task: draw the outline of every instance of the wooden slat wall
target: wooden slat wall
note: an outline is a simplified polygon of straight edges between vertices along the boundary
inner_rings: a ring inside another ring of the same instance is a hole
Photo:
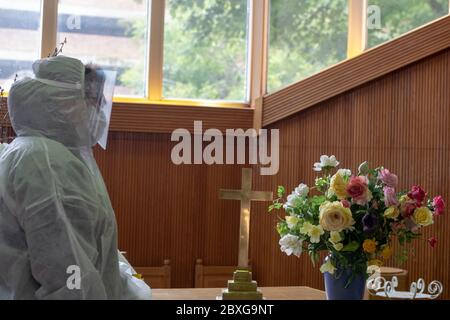
[[[184,128],[193,132],[194,121],[198,120],[202,120],[204,129],[213,128],[224,130],[232,126],[239,128],[251,128],[253,125],[253,109],[246,107],[225,107],[203,106],[189,106],[146,104],[115,103],[114,105],[111,119],[110,130],[116,132],[166,133],[170,133],[179,128]]]
[[[355,169],[360,162],[368,159],[373,166],[384,165],[399,175],[402,187],[406,188],[415,183],[422,185],[432,194],[442,194],[450,205],[450,50],[431,57],[301,112],[269,127],[280,129],[281,142],[280,155],[280,172],[274,177],[257,176],[255,171],[254,185],[256,190],[275,190],[277,185],[284,184],[290,189],[300,182],[313,183],[312,164],[323,154],[335,154],[345,167]],[[164,259],[171,259],[173,287],[192,287],[194,283],[195,258],[203,258],[206,265],[231,265],[237,263],[237,250],[239,203],[218,200],[218,188],[240,188],[240,166],[174,166],[169,159],[172,145],[168,134],[144,134],[115,132],[111,134],[108,152],[96,150],[96,155],[108,186],[118,219],[121,250],[127,251],[131,262],[137,266],[160,266]],[[323,289],[322,278],[318,268],[314,269],[306,254],[300,260],[280,254],[275,226],[277,216],[266,214],[266,203],[255,203],[253,207],[251,246],[251,258],[256,278],[261,286],[284,285],[304,285]],[[439,247],[432,251],[424,241],[414,244],[414,257],[403,267],[410,271],[413,280],[421,275],[427,281],[436,279],[444,282],[445,298],[450,298],[450,239],[448,232],[450,225],[450,209],[446,216],[438,219],[434,227],[427,229],[425,237],[435,235],[439,241]]]
[[[127,252],[127,256],[134,266],[160,266],[165,258],[171,260],[173,287],[193,287],[196,258],[203,258],[205,265],[224,265],[237,263],[237,251],[229,248],[238,246],[239,212],[239,202],[218,201],[219,187],[240,188],[241,170],[236,166],[208,166],[204,165],[176,166],[171,162],[171,150],[175,143],[170,142],[170,134],[123,133],[111,133],[107,152],[96,148],[96,158],[104,176],[117,217],[119,228],[119,249]]]

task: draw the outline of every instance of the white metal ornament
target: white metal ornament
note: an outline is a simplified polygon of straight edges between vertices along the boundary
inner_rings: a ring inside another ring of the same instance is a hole
[[[368,280],[367,284],[367,288],[370,295],[383,298],[396,299],[413,300],[417,299],[424,300],[433,300],[438,298],[442,294],[443,290],[443,285],[438,281],[432,281],[428,286],[428,293],[424,293],[426,285],[424,279],[419,279],[418,281],[411,284],[409,292],[405,291],[395,291],[398,286],[398,279],[394,276],[391,281],[387,281],[384,277],[379,277]]]

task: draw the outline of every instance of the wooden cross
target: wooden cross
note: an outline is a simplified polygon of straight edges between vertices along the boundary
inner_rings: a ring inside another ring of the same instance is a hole
[[[249,268],[249,245],[250,223],[251,201],[273,201],[273,193],[271,192],[252,191],[252,168],[244,168],[242,171],[242,190],[220,190],[220,199],[229,200],[237,200],[241,201],[240,226],[239,251],[239,268]]]

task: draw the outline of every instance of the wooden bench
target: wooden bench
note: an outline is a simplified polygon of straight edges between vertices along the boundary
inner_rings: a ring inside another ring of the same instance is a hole
[[[171,271],[170,260],[165,260],[162,267],[135,267],[136,272],[141,275],[144,281],[152,288],[158,288],[162,289],[171,288]]]
[[[233,273],[239,268],[236,266],[205,266],[202,259],[197,259],[195,269],[195,288],[226,288],[228,285],[228,280],[233,280]],[[251,271],[251,265],[250,268]]]

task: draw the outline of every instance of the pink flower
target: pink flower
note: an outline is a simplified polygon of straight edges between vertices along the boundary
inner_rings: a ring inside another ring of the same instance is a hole
[[[414,203],[410,202],[406,202],[406,203],[402,205],[401,209],[401,213],[403,217],[407,218],[412,216],[417,208],[417,205]]]
[[[342,204],[344,208],[350,208],[350,202],[347,200],[342,200],[341,203]]]
[[[431,247],[434,248],[437,246],[437,242],[438,242],[436,238],[435,237],[431,237],[433,238],[428,239],[428,242]]]
[[[391,224],[391,228],[396,231],[403,229],[404,226],[399,222],[394,222],[392,223]]]
[[[385,204],[386,207],[397,206],[398,206],[399,202],[396,196],[396,192],[395,192],[394,188],[390,187],[386,187],[382,190],[384,190]]]
[[[382,169],[379,173],[378,177],[386,186],[394,188],[398,185],[398,177],[394,174],[392,174],[389,170],[385,169]]]
[[[443,196],[438,196],[433,199],[433,205],[435,213],[435,215],[439,216],[444,214],[445,207],[445,203],[442,197]]]
[[[367,202],[371,200],[372,196],[371,192],[368,188],[368,181],[367,177],[363,176],[355,176],[350,179],[350,180],[346,190],[348,194],[353,200],[356,204],[363,205],[367,204]]]
[[[426,194],[424,190],[419,186],[413,186],[411,190],[408,194],[408,197],[411,199],[416,200],[419,205],[420,206],[423,202],[425,200]]]

